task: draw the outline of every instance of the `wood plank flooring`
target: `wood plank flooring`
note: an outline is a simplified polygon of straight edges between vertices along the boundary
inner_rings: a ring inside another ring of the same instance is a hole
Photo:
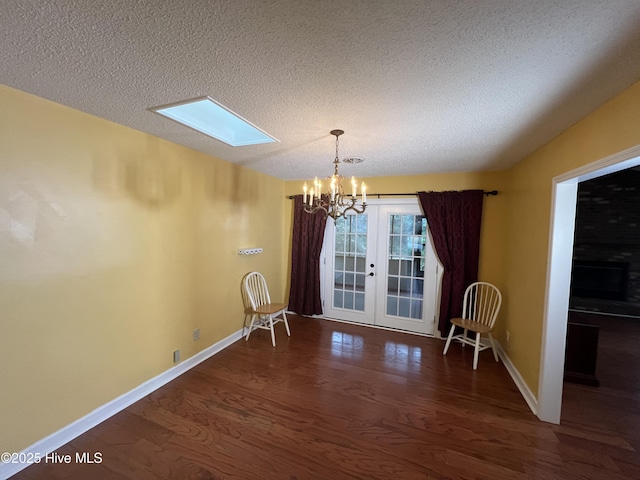
[[[574,432],[576,436],[590,434],[579,440],[579,444],[589,449],[589,441],[598,451],[622,461],[618,464],[624,468],[625,463],[635,464],[636,468],[629,471],[628,478],[640,478],[637,468],[640,453],[640,319],[629,318],[582,312],[569,312],[570,321],[600,326],[596,375],[600,382],[599,388],[565,382],[563,394],[562,425]]]
[[[335,322],[290,316],[291,338],[287,337],[282,324],[276,327],[277,346],[272,348],[268,331],[255,331],[248,342],[240,341],[56,451],[60,454],[102,453],[100,464],[36,464],[15,475],[15,479],[314,479],[618,479],[640,478],[639,444],[606,425],[593,426],[570,419],[567,425],[555,426],[540,422],[530,411],[501,363],[495,362],[489,349],[481,353],[477,372],[471,369],[473,349],[453,344],[447,356],[442,356],[443,341]],[[627,427],[638,432],[640,422],[636,416]]]

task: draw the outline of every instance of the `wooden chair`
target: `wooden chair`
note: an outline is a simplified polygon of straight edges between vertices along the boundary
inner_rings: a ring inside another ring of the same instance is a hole
[[[288,305],[284,303],[271,303],[266,281],[263,275],[258,272],[250,272],[243,278],[243,297],[245,301],[245,315],[251,315],[251,322],[245,340],[248,340],[251,333],[254,328],[270,330],[272,342],[272,346],[276,345],[273,325],[279,322],[284,322],[288,337],[290,332],[285,311]],[[279,314],[283,318],[276,318]]]
[[[492,347],[495,360],[499,361],[491,332],[494,328],[495,321],[501,306],[502,298],[500,291],[492,284],[485,282],[475,282],[466,289],[464,296],[462,318],[455,318],[451,319],[452,326],[449,333],[443,353],[445,356],[453,338],[464,344],[474,346],[473,370],[477,369],[479,351]],[[490,342],[490,346],[480,344],[480,337],[484,334],[488,335]],[[456,326],[463,328],[464,333],[453,336]],[[467,337],[468,330],[476,333],[475,341]]]

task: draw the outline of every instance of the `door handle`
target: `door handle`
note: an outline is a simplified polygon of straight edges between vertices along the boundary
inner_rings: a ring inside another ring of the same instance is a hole
[[[374,272],[370,272],[368,276],[374,276],[375,275]]]

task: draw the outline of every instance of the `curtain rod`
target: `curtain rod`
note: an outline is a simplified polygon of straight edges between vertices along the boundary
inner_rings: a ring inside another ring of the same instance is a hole
[[[377,197],[378,199],[382,196],[408,196],[417,195],[417,191],[412,193],[379,193],[375,194],[371,193],[366,193],[370,197]],[[493,196],[498,195],[498,190],[493,190],[491,191],[483,191],[484,196]],[[291,199],[295,198],[294,194],[287,197]],[[362,195],[357,195],[360,196]]]

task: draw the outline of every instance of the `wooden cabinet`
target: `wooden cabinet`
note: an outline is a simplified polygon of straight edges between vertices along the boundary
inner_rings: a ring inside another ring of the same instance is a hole
[[[567,326],[567,333],[565,357],[565,367],[564,380],[570,382],[599,387],[599,381],[596,377],[597,355],[598,348],[599,326],[586,324],[569,322]]]

